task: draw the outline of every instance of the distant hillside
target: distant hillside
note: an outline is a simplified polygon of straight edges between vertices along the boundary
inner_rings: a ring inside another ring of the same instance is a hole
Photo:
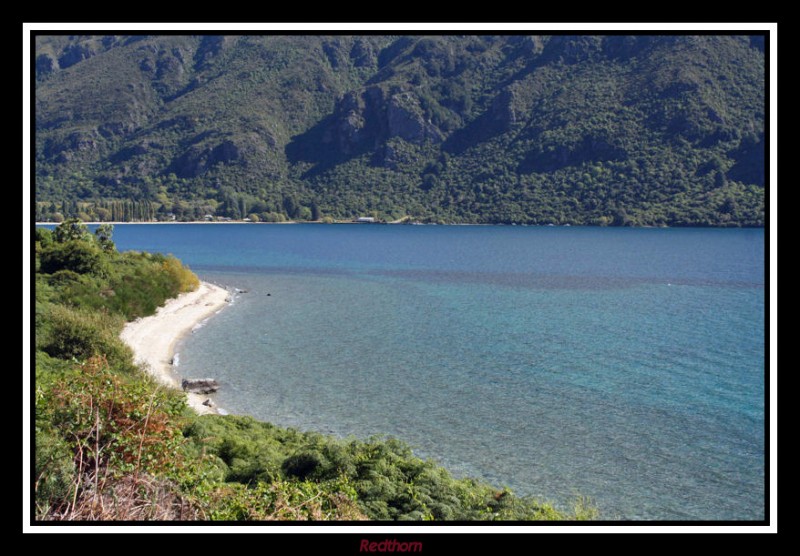
[[[263,220],[341,218],[368,215],[383,219],[545,224],[654,225],[764,225],[765,38],[734,36],[608,36],[39,36],[36,41],[36,183],[37,219],[78,216],[101,219],[202,219],[205,214]]]

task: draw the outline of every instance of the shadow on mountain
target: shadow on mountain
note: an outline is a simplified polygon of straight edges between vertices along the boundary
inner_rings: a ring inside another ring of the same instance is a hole
[[[502,121],[497,120],[494,113],[489,109],[466,126],[453,132],[442,144],[442,150],[451,154],[461,154],[470,147],[488,140],[506,131],[506,127]]]
[[[369,150],[367,145],[353,145],[346,149],[342,148],[335,132],[336,115],[330,115],[302,134],[294,136],[285,148],[285,155],[291,164],[305,163],[314,165],[302,174],[303,180],[320,175],[338,165],[346,162],[351,159],[362,155]]]
[[[544,150],[540,148],[529,152],[520,163],[517,169],[519,173],[526,174],[536,172],[551,172],[568,167],[577,166],[585,162],[611,161],[624,160],[628,154],[622,149],[611,144],[607,139],[594,137],[584,137],[582,141],[573,147],[561,146]]]
[[[727,154],[736,161],[727,173],[727,178],[747,184],[754,184],[763,187],[765,184],[765,150],[764,133],[762,132],[756,137],[751,137],[743,139],[739,147]]]

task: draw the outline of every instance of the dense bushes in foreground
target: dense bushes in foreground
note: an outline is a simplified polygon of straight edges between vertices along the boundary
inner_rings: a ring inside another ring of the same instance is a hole
[[[274,481],[312,483],[343,489],[357,500],[359,507],[370,519],[385,520],[499,520],[586,519],[594,516],[594,511],[578,499],[572,515],[561,513],[549,504],[515,496],[508,489],[497,489],[473,479],[455,479],[444,468],[414,456],[407,444],[393,438],[361,440],[351,439],[337,439],[326,435],[283,428],[242,416],[203,416],[195,419],[185,430],[191,449],[211,455],[218,470],[229,483],[256,485]]]
[[[455,479],[443,468],[414,456],[408,446],[395,439],[343,439],[278,427],[246,417],[197,416],[188,409],[180,392],[164,389],[134,365],[131,352],[118,337],[125,321],[153,313],[166,299],[197,286],[197,278],[175,258],[139,253],[118,253],[111,242],[111,228],[102,226],[93,237],[79,222],[68,221],[53,232],[39,228],[36,233],[35,479],[35,513],[38,520],[476,520],[584,519],[595,516],[595,511],[580,500],[570,513],[471,479]]]

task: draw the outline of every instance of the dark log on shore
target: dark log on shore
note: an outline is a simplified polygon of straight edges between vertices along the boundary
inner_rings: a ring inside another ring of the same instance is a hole
[[[207,378],[200,379],[182,379],[181,386],[184,391],[192,393],[207,394],[215,392],[219,389],[219,385],[215,379]]]

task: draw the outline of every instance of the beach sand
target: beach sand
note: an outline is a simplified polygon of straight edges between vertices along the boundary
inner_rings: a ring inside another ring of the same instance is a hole
[[[133,349],[135,362],[143,364],[147,371],[163,384],[180,389],[180,383],[173,370],[180,372],[180,367],[173,369],[172,362],[175,345],[180,338],[191,331],[196,325],[217,312],[226,305],[230,293],[221,287],[205,282],[201,282],[199,288],[193,292],[185,293],[169,301],[153,315],[128,323],[121,334],[121,339]],[[200,414],[218,413],[216,409],[201,405],[209,397],[205,395],[187,393],[187,404]]]

